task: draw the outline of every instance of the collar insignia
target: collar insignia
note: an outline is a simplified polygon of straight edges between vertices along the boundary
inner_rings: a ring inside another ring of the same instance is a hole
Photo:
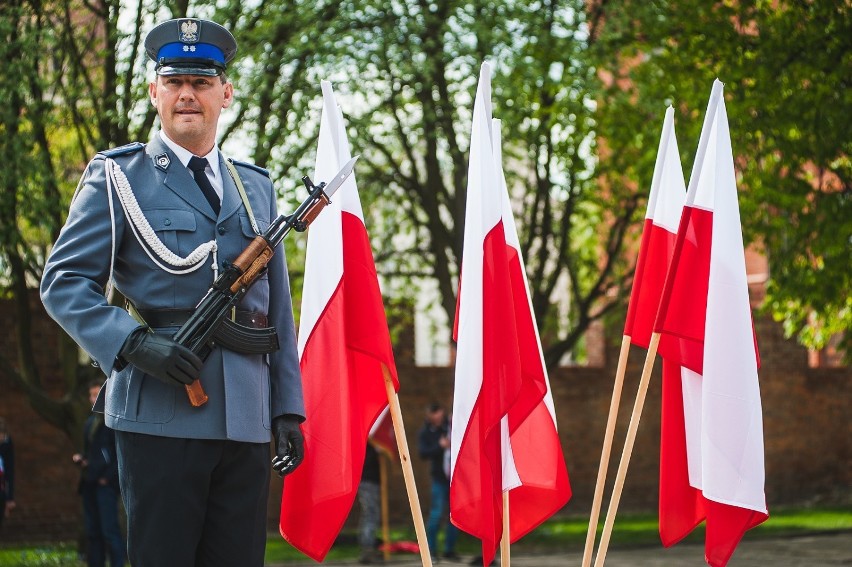
[[[170,159],[166,152],[158,155],[154,158],[156,166],[161,169],[165,171],[169,167],[170,163]]]

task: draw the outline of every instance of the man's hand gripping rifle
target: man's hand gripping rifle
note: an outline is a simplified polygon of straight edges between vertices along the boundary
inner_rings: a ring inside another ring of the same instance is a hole
[[[250,287],[265,271],[275,249],[291,230],[303,232],[326,206],[331,203],[331,197],[351,173],[359,156],[355,156],[345,165],[330,183],[315,185],[306,175],[302,179],[310,194],[291,215],[281,215],[273,221],[264,233],[256,237],[248,247],[231,263],[225,262],[223,270],[196,308],[194,312],[174,336],[175,341],[191,350],[203,360],[211,351],[214,337]],[[198,379],[186,387],[190,402],[197,407],[207,402],[208,398]],[[274,329],[269,329],[273,336],[277,339]],[[231,328],[240,328],[232,324]]]

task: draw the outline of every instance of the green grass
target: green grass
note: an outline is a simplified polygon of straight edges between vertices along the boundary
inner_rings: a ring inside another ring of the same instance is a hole
[[[780,509],[770,511],[770,519],[748,532],[745,537],[750,539],[784,537],[833,531],[852,530],[852,509]],[[588,520],[584,518],[557,518],[546,523],[514,545],[518,552],[529,551],[546,551],[550,549],[584,549]],[[649,546],[660,545],[658,530],[658,519],[656,515],[631,515],[618,517],[614,525],[611,540],[611,547]],[[704,527],[702,523],[684,541],[700,542],[704,540]],[[602,530],[602,520],[597,533]]]
[[[749,539],[783,537],[846,530],[852,530],[852,509],[821,508],[817,509],[770,510],[770,519],[747,533],[745,537]],[[588,519],[580,517],[558,517],[550,520],[512,546],[515,553],[544,553],[550,551],[560,551],[583,550],[588,526]],[[611,547],[661,546],[658,531],[658,519],[656,515],[622,515],[616,519],[611,539]],[[272,534],[267,545],[267,563],[308,562],[307,558],[293,548],[276,534]],[[352,534],[343,534],[327,556],[327,560],[356,558],[359,551]],[[480,550],[479,541],[462,533],[459,538],[457,548],[460,553],[470,555],[478,554]],[[417,541],[412,527],[407,530],[391,530],[391,541]],[[704,538],[703,525],[697,528],[683,541],[702,542]]]
[[[0,548],[0,566],[9,567],[77,567],[85,564],[78,561],[76,549],[73,544],[65,543],[40,545],[39,546],[8,548]]]
[[[835,531],[852,530],[852,509],[820,508],[806,509],[771,510],[771,519],[745,534],[747,539],[787,537]],[[584,546],[588,520],[584,518],[561,517],[552,519],[514,545],[512,550],[517,553],[538,553],[551,551],[582,550]],[[84,564],[77,561],[75,545],[67,542],[24,547],[0,547],[0,567],[80,567]],[[617,518],[611,538],[611,548],[660,545],[656,515],[622,515]],[[311,561],[286,542],[276,533],[271,533],[267,545],[266,564],[306,563]],[[359,550],[353,533],[342,534],[327,556],[328,561],[357,558]],[[463,554],[473,555],[479,553],[479,541],[462,533],[458,543],[458,551]],[[392,541],[416,541],[413,528],[404,530],[391,530]],[[699,526],[685,541],[703,541],[703,527]]]

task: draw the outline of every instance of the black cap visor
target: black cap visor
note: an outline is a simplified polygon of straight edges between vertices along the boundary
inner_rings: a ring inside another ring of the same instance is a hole
[[[225,71],[224,65],[212,59],[201,59],[161,58],[157,63],[155,70],[157,74],[162,76],[183,75],[217,76]]]

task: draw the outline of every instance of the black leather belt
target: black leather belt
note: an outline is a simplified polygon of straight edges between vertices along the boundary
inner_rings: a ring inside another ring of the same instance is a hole
[[[268,354],[276,351],[280,348],[275,327],[268,327],[268,319],[265,314],[241,309],[232,309],[229,318],[222,320],[215,330],[210,344],[205,347],[207,353],[214,346],[219,346],[237,352],[247,354]],[[148,326],[153,328],[182,327],[192,315],[194,311],[185,309],[134,309]]]
[[[183,325],[190,317],[194,312],[194,310],[186,309],[137,309],[137,311],[144,321],[152,328],[179,327]],[[231,312],[230,320],[238,324],[257,329],[268,327],[268,319],[266,315],[262,313],[240,309],[236,309]]]

